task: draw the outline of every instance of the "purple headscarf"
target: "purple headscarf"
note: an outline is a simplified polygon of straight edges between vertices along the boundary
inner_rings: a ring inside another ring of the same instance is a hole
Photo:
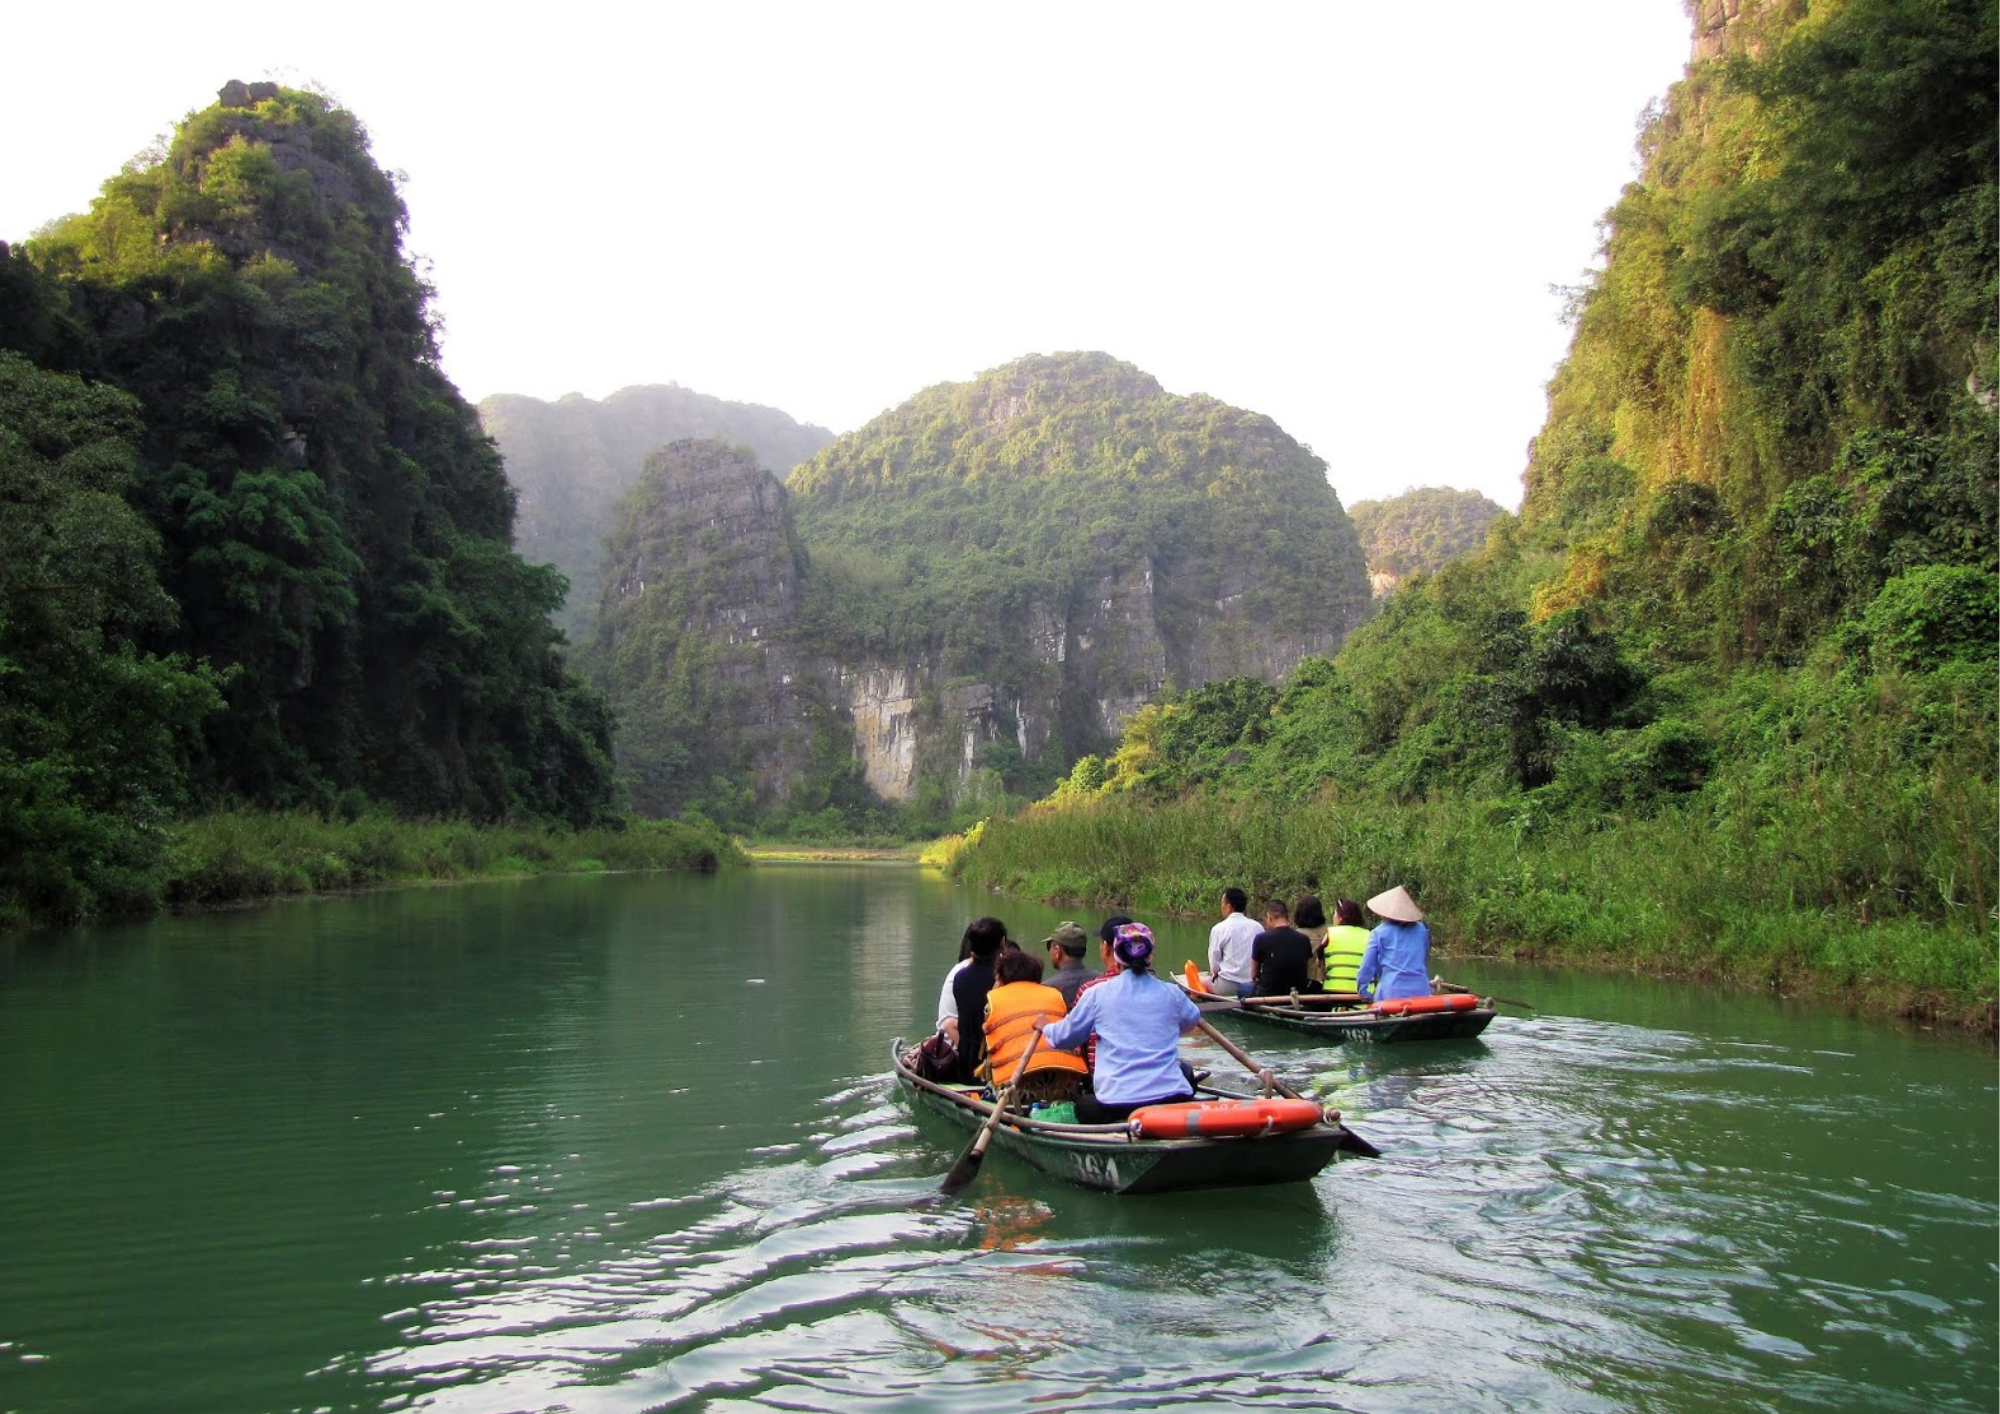
[[[1117,928],[1113,947],[1114,955],[1131,968],[1142,969],[1147,965],[1154,950],[1154,939],[1149,927],[1138,923],[1126,923]]]

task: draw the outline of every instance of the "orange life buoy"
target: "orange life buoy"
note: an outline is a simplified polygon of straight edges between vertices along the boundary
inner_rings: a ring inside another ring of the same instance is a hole
[[[1375,1010],[1383,1015],[1466,1010],[1477,1008],[1478,998],[1470,994],[1457,993],[1453,994],[1438,994],[1381,1001],[1375,1004]]]
[[[1187,988],[1191,993],[1202,994],[1208,993],[1210,989],[1202,980],[1195,961],[1189,960],[1184,963],[1184,975]]]
[[[1145,1106],[1133,1112],[1129,1120],[1130,1132],[1136,1137],[1157,1139],[1223,1136],[1249,1136],[1293,1131],[1312,1127],[1322,1121],[1322,1108],[1307,1099],[1268,1098],[1257,1100],[1201,1102]]]

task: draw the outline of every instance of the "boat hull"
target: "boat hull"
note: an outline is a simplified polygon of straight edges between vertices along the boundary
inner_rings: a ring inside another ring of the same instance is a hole
[[[1092,1189],[1119,1194],[1140,1194],[1308,1181],[1343,1154],[1351,1138],[1342,1126],[1322,1123],[1307,1129],[1255,1137],[1203,1138],[1161,1140],[1132,1138],[1125,1125],[1047,1125],[1009,1115],[995,1129],[991,1147],[1007,1152],[1044,1174]],[[991,1113],[992,1104],[922,1079],[902,1063],[902,1041],[892,1046],[892,1069],[919,1109],[942,1116],[969,1133],[976,1131]]]
[[[1213,1009],[1210,1014],[1313,1036],[1330,1045],[1353,1041],[1383,1044],[1417,1041],[1464,1039],[1480,1036],[1497,1014],[1493,1007],[1482,1006],[1471,1009],[1383,1016],[1365,1008],[1317,1009],[1306,1006],[1248,1004]]]

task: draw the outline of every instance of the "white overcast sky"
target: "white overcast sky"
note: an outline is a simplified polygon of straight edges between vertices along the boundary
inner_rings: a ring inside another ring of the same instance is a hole
[[[446,324],[444,364],[465,395],[602,396],[628,385],[671,381],[847,432],[930,384],[961,380],[1027,353],[1099,348],[1148,370],[1174,393],[1204,392],[1269,415],[1325,458],[1346,504],[1428,484],[1475,488],[1512,508],[1549,377],[1568,342],[1551,285],[1577,283],[1596,257],[1598,220],[1635,172],[1636,119],[1682,74],[1691,40],[1682,0],[1245,3],[791,4],[440,6],[420,0],[261,8],[197,26],[186,8],[115,0],[86,7],[37,6],[10,17],[0,82],[0,240],[85,207],[119,165],[234,78],[321,86],[363,118],[379,164],[406,172],[412,253],[428,260]]]

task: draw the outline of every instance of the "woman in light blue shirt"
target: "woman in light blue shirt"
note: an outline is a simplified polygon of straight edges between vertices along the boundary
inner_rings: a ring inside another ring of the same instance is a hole
[[[1088,1124],[1121,1122],[1142,1105],[1183,1102],[1193,1098],[1178,1059],[1178,1038],[1200,1026],[1201,1013],[1182,990],[1150,974],[1154,940],[1145,924],[1128,923],[1117,928],[1112,954],[1122,969],[1116,977],[1093,984],[1079,993],[1075,1010],[1043,1028],[1043,1044],[1063,1049],[1077,1047],[1095,1032],[1097,1037],[1093,1092],[1076,1101],[1077,1121]]]
[[[1385,920],[1370,933],[1357,974],[1356,985],[1360,991],[1378,1001],[1431,995],[1428,971],[1429,933],[1422,914],[1404,888],[1399,886],[1368,900],[1367,908]]]

